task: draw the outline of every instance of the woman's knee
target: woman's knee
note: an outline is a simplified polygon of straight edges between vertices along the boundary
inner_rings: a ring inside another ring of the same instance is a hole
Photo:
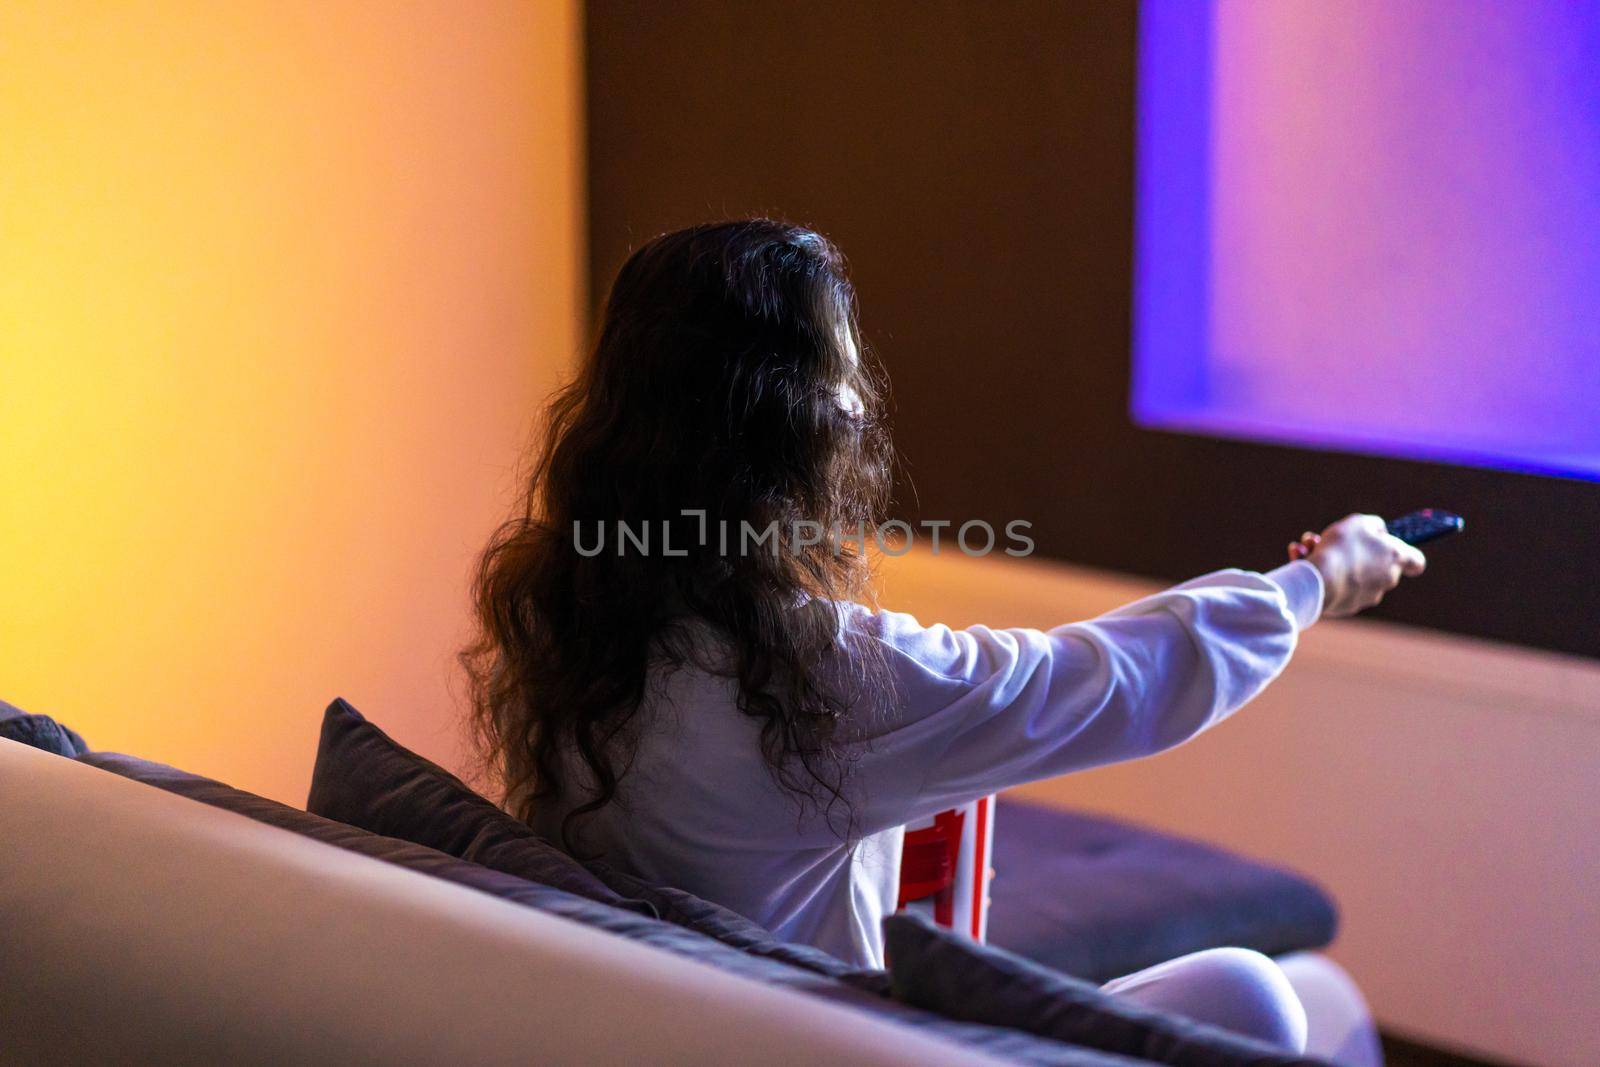
[[[1261,952],[1241,948],[1222,948],[1196,954],[1200,975],[1196,980],[1215,987],[1232,1007],[1233,1030],[1297,1051],[1304,1050],[1307,1034],[1307,1017],[1301,1001],[1279,965]]]
[[[1305,1009],[1279,965],[1260,952],[1237,948],[1219,948],[1191,954],[1109,984],[1107,990],[1148,1007],[1174,1012],[1298,1052],[1304,1049],[1308,1030]]]

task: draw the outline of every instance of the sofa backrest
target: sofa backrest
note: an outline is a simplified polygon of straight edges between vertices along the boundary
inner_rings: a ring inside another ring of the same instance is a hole
[[[178,1063],[545,1063],[609,1062],[918,1065],[994,1062],[960,1047],[816,998],[771,987],[158,790],[14,742],[0,741],[0,891],[6,922],[0,957],[0,1059],[13,1063],[120,1061]]]

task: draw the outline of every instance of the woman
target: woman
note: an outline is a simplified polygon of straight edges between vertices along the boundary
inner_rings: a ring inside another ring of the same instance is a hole
[[[500,530],[483,557],[475,588],[481,639],[463,655],[475,685],[475,727],[513,812],[572,851],[725,904],[781,935],[864,965],[882,965],[881,917],[895,908],[903,825],[1008,786],[1165,750],[1214,725],[1255,696],[1286,665],[1299,633],[1321,614],[1350,614],[1376,601],[1424,560],[1370,517],[1353,516],[1291,548],[1304,558],[1265,575],[1232,569],[1205,576],[1092,621],[1047,630],[950,629],[870,607],[868,543],[884,512],[892,458],[880,418],[880,379],[861,352],[853,296],[837,251],[819,234],[766,219],[700,226],[654,239],[631,256],[613,284],[597,345],[574,382],[557,396],[520,516]],[[1114,984],[1128,995],[1177,1006],[1289,1045],[1304,1042],[1304,1015],[1270,960],[1237,951],[1188,959]]]

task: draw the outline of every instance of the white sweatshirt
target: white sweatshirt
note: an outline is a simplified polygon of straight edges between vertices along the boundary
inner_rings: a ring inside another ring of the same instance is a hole
[[[682,888],[735,910],[789,940],[809,943],[862,966],[883,965],[881,919],[896,907],[903,825],[1010,786],[1155,753],[1176,746],[1221,721],[1259,693],[1285,667],[1301,631],[1321,614],[1324,586],[1316,568],[1302,560],[1263,574],[1229,569],[1198,578],[1095,619],[1047,630],[927,627],[908,615],[847,605],[846,623],[881,644],[894,681],[895,705],[861,732],[847,779],[860,837],[849,846],[819,817],[798,815],[793,797],[778,787],[760,753],[760,722],[737,711],[733,681],[689,668],[656,678],[641,714],[637,754],[619,785],[618,800],[579,822],[582,848],[637,876]],[[557,841],[565,805],[545,805],[534,828]]]

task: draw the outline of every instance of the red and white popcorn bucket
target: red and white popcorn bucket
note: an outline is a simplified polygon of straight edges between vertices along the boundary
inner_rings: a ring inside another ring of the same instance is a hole
[[[928,916],[937,924],[981,941],[985,941],[989,903],[989,884],[992,877],[992,847],[995,798],[991,795],[954,809],[944,811],[923,822],[907,825],[902,856],[898,910],[913,910]]]

